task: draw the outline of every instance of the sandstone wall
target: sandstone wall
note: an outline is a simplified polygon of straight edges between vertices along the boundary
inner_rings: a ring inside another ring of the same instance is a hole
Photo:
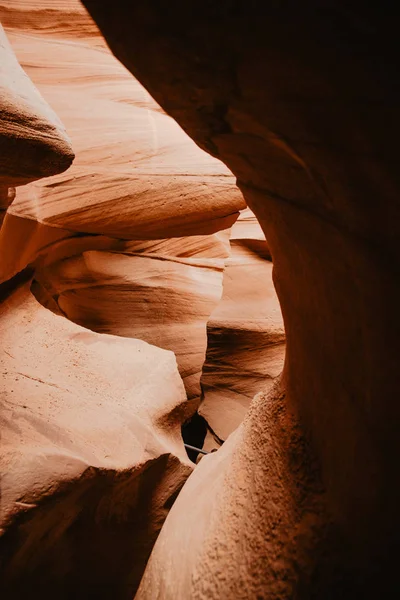
[[[398,423],[399,287],[398,283],[399,187],[396,156],[399,130],[398,37],[391,13],[382,5],[334,2],[268,3],[234,1],[193,3],[159,0],[131,3],[84,0],[115,54],[203,149],[222,159],[237,177],[239,186],[264,229],[274,264],[274,280],[283,312],[287,342],[282,398],[279,393],[254,403],[252,414],[222,457],[205,457],[168,518],[163,536],[154,551],[137,598],[174,598],[174,581],[183,596],[199,599],[244,598],[326,598],[393,595],[397,590],[395,560],[399,527],[399,486],[395,475],[399,451]],[[312,459],[299,451],[310,442],[321,470],[307,476]],[[174,561],[174,550],[186,543],[186,563]],[[196,526],[202,511],[209,516],[206,527]],[[269,414],[273,420],[269,428],[265,422]],[[340,540],[336,549],[330,535]],[[288,497],[293,510],[286,510]]]

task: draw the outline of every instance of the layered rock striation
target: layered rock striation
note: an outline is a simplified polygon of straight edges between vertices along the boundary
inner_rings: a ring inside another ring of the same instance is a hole
[[[0,15],[24,73],[4,36],[0,48],[5,57],[0,75],[2,118],[0,125],[0,294],[0,327],[3,344],[2,420],[4,427],[1,446],[2,495],[0,579],[9,600],[32,594],[47,598],[176,598],[265,597],[267,583],[272,597],[291,597],[300,570],[303,589],[325,591],[306,555],[313,552],[319,570],[317,546],[325,553],[329,517],[319,473],[291,402],[287,402],[278,377],[285,353],[283,325],[272,281],[272,261],[279,246],[273,233],[271,246],[246,206],[229,167],[235,172],[259,218],[263,213],[245,186],[254,185],[240,170],[262,172],[257,139],[254,154],[248,152],[248,133],[239,131],[231,147],[232,128],[241,126],[242,113],[227,116],[226,96],[236,95],[228,46],[219,56],[213,35],[205,45],[199,19],[198,40],[189,41],[186,59],[180,37],[189,8],[176,20],[177,36],[172,51],[167,37],[161,37],[163,11],[152,13],[156,3],[131,8],[144,26],[138,37],[144,48],[155,33],[157,60],[151,47],[137,75],[162,104],[162,108],[110,53],[93,22],[78,2],[21,1],[0,3]],[[219,454],[203,458],[168,519],[139,588],[145,566],[169,510],[194,467],[185,451],[180,430],[202,402],[199,410],[218,443],[228,440]],[[127,5],[87,2],[102,27],[120,27]],[[125,29],[117,32],[119,54],[131,69],[130,48]],[[204,6],[204,16],[219,20],[221,9]],[[169,111],[202,148],[197,147],[163,109]],[[178,77],[160,71],[176,62]],[[287,147],[274,137],[272,145],[285,154]],[[195,44],[201,48],[191,63]],[[210,67],[211,54],[217,67]]]
[[[225,262],[222,298],[212,313],[207,323],[208,341],[206,359],[203,367],[202,382],[203,397],[199,412],[206,420],[216,439],[224,441],[241,424],[254,396],[261,391],[267,394],[282,371],[285,352],[285,337],[281,311],[272,280],[272,263],[265,237],[251,209],[245,209],[231,229],[230,238],[230,255]]]
[[[2,391],[0,580],[2,591],[10,600],[32,594],[47,598],[129,598],[135,593],[155,539],[176,496],[193,467],[182,444],[181,428],[196,409],[200,395],[200,376],[206,348],[206,321],[221,296],[224,261],[228,253],[228,232],[221,232],[235,221],[244,203],[227,168],[198,149],[110,54],[89,17],[77,2],[36,6],[32,1],[0,6],[0,14],[25,73],[21,68],[2,32],[0,149],[1,224],[0,308]],[[32,76],[44,96],[40,96],[26,73]],[[72,168],[61,174],[73,161],[72,145],[77,156]]]
[[[78,2],[56,3],[38,10],[33,2],[24,2],[17,6],[2,8],[11,41],[21,63],[32,76],[67,128],[77,156],[72,167],[67,172],[21,188],[7,213],[3,230],[0,234],[0,247],[9,248],[1,269],[4,281],[29,264],[39,267],[37,297],[76,322],[96,331],[139,338],[175,352],[189,397],[198,403],[200,396],[200,378],[207,343],[206,323],[222,292],[222,273],[228,252],[226,239],[217,233],[230,227],[245,204],[231,174],[225,166],[197,148],[172,119],[165,114],[144,89],[111,55],[87,14]]]
[[[182,597],[201,599],[244,598],[371,598],[398,593],[396,558],[400,525],[398,509],[400,489],[393,477],[400,452],[398,425],[399,287],[397,278],[399,222],[397,144],[399,130],[398,41],[395,24],[386,7],[335,2],[277,3],[261,7],[259,2],[185,3],[180,1],[126,2],[84,0],[115,54],[201,147],[223,160],[237,177],[239,186],[264,229],[274,263],[273,276],[283,312],[287,341],[282,390],[255,402],[247,421],[233,436],[221,455],[204,457],[167,520],[163,537],[156,546],[136,598],[175,598],[177,586]],[[174,551],[185,546],[185,560],[176,561]],[[203,527],[197,525],[201,514],[208,515]]]

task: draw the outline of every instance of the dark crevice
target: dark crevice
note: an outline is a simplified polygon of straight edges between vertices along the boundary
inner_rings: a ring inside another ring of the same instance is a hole
[[[191,418],[182,425],[182,435],[184,443],[202,449],[208,428],[206,420],[196,412]],[[198,457],[199,452],[190,449],[186,449],[189,459],[195,462]]]
[[[4,301],[14,292],[20,287],[21,287],[31,279],[33,275],[33,267],[29,266],[19,272],[10,279],[0,284],[0,302]]]

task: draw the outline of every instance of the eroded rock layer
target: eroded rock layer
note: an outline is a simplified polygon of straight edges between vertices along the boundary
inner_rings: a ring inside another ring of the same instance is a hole
[[[226,228],[236,220],[238,210],[244,207],[243,199],[235,186],[233,177],[225,166],[197,148],[171,118],[166,115],[138,82],[134,80],[110,53],[99,36],[84,36],[80,29],[83,15],[78,20],[64,12],[65,28],[44,36],[40,24],[46,18],[53,24],[54,14],[66,11],[63,3],[54,4],[51,11],[35,11],[35,2],[28,2],[21,7],[26,10],[30,4],[32,25],[9,17],[9,36],[19,60],[32,75],[48,101],[52,103],[68,128],[77,156],[73,166],[65,176],[50,178],[21,190],[9,214],[35,220],[58,228],[125,239],[158,239],[166,237],[211,233]],[[75,1],[75,11],[80,5]]]
[[[400,289],[398,282],[400,218],[397,143],[400,134],[397,24],[384,4],[365,5],[354,1],[268,3],[267,7],[254,0],[192,3],[160,0],[134,2],[84,0],[116,55],[135,74],[157,100],[203,148],[223,160],[237,177],[239,186],[264,229],[274,263],[274,281],[282,308],[287,339],[283,384],[287,395],[257,400],[252,417],[234,438],[232,456],[210,456],[200,462],[204,478],[189,482],[185,505],[176,505],[169,515],[163,539],[156,546],[137,598],[171,600],[176,597],[175,581],[180,581],[182,597],[212,600],[227,598],[370,598],[399,595],[396,561],[400,528],[399,510],[400,488],[394,478],[400,453],[398,383]],[[329,524],[332,516],[333,528],[340,541],[335,559],[327,550]],[[308,470],[312,460],[299,458],[310,440],[322,470]],[[283,416],[296,425],[296,444],[286,432]],[[199,530],[196,525],[203,511],[209,515],[208,525]],[[174,552],[185,544],[185,559],[175,563]],[[199,494],[199,489],[211,490],[217,479],[219,488],[215,494]],[[273,432],[264,420],[276,412]],[[185,507],[191,507],[187,523],[181,520]]]
[[[4,189],[65,171],[71,164],[74,156],[71,146],[60,120],[41,96],[18,62],[1,25],[0,26],[0,104],[1,116],[0,139],[0,207],[3,208],[3,198],[7,196]]]
[[[39,6],[25,0],[12,7],[4,5],[0,10],[8,27],[8,34],[20,61],[65,123],[77,155],[74,165],[63,175],[49,178],[21,188],[6,214],[0,236],[0,248],[8,249],[1,267],[2,280],[8,279],[29,264],[40,266],[40,287],[49,291],[54,304],[35,288],[39,299],[78,323],[97,331],[140,338],[175,352],[189,397],[198,399],[200,395],[200,376],[206,348],[206,323],[222,292],[222,271],[227,253],[226,243],[215,232],[229,228],[245,205],[232,175],[224,165],[199,149],[111,54],[89,17],[78,1]],[[97,256],[96,267],[93,261],[88,256]],[[173,245],[167,238],[176,237]],[[62,290],[56,287],[63,279]],[[107,260],[111,266],[103,271]]]
[[[180,434],[181,423],[188,415],[186,396],[173,354],[138,340],[93,333],[74,324],[42,307],[29,292],[29,285],[25,285],[1,304],[0,331],[3,347],[1,362],[2,432],[1,447],[2,497],[0,552],[2,556],[0,575],[2,592],[7,599],[22,598],[30,590],[36,597],[51,598],[126,598],[133,594],[138,584],[148,556],[171,504],[191,469]]]
[[[74,155],[63,125],[47,103],[43,99],[27,75],[22,69],[11,47],[3,29],[0,24],[0,110],[1,114],[0,135],[0,228],[4,219],[6,210],[15,198],[15,186],[47,176],[59,173],[67,169],[72,162]]]
[[[2,477],[1,554],[0,583],[5,597],[15,600],[31,595],[43,598],[129,598],[135,593],[150,552],[169,509],[193,467],[184,449],[180,427],[195,411],[200,393],[199,381],[206,347],[206,322],[221,294],[222,273],[228,248],[226,228],[234,222],[245,203],[226,167],[198,149],[112,56],[86,13],[77,2],[39,3],[23,0],[17,3],[0,3],[0,14],[18,58],[67,127],[77,159],[65,176],[56,176],[19,188],[23,183],[65,170],[73,158],[62,125],[17,65],[14,71],[26,87],[14,94],[11,78],[4,79],[6,122],[23,118],[33,131],[18,128],[16,140],[18,156],[9,152],[0,175],[0,216],[1,282],[0,328],[4,352],[2,359],[2,435],[0,456]],[[33,272],[32,293],[28,285],[9,295],[23,274]],[[174,349],[189,397],[189,403],[172,353],[160,348]],[[21,97],[29,107],[20,111]]]
[[[95,331],[142,339],[157,346],[174,350],[189,398],[198,398],[200,393],[199,382],[205,356],[206,336],[206,323],[211,312],[221,297],[223,258],[209,258],[210,253],[224,255],[227,247],[215,237],[209,236],[206,240],[206,257],[200,259],[202,239],[192,240],[195,247],[195,257],[191,258],[189,245],[181,238],[176,246],[175,256],[168,253],[168,247],[175,246],[167,241],[145,245],[135,242],[127,244],[124,252],[89,251],[36,270],[35,278],[55,301],[63,314],[70,319]]]
[[[199,411],[219,439],[224,440],[240,425],[254,396],[259,392],[267,393],[282,372],[285,352],[284,333],[281,311],[272,280],[272,263],[265,237],[252,212],[248,209],[242,212],[230,233],[230,257],[226,260],[223,278],[223,296],[207,322],[208,340],[207,353],[202,376],[203,399]]]

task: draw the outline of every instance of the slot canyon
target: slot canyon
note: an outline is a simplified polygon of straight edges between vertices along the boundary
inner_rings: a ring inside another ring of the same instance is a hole
[[[400,277],[399,268],[400,200],[397,139],[400,135],[398,34],[394,14],[384,3],[368,5],[354,0],[261,1],[257,0],[0,0],[0,246],[1,440],[0,597],[5,600],[342,600],[395,598],[400,591],[396,568],[400,549],[399,431]]]

